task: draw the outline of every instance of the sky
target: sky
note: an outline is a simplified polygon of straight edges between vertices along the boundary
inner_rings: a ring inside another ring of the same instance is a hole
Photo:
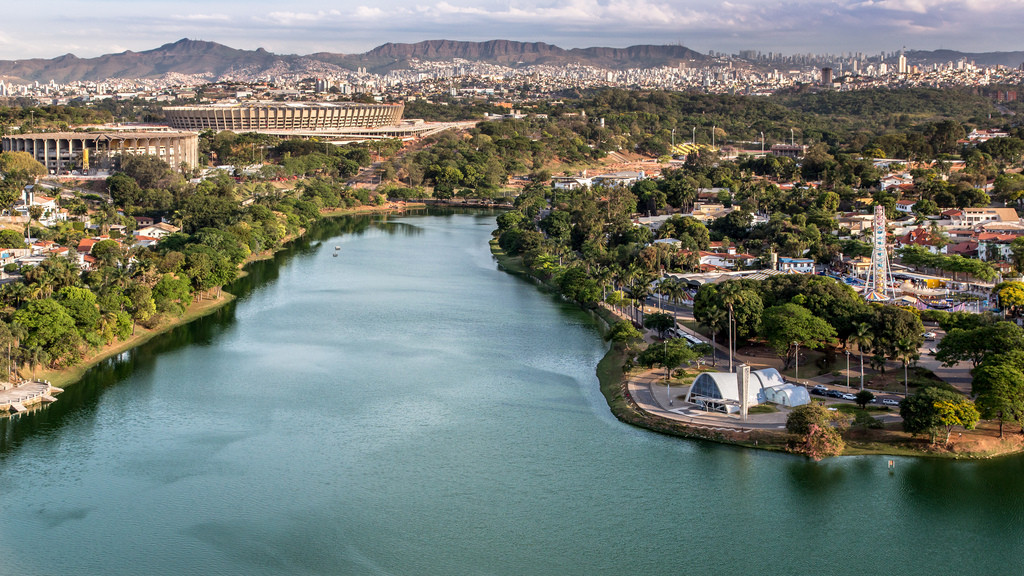
[[[386,42],[414,42],[431,39],[482,41],[494,39],[547,42],[566,48],[597,46],[623,47],[638,44],[681,44],[695,50],[733,53],[745,49],[791,53],[892,52],[901,48],[930,50],[944,48],[968,52],[1024,50],[1020,25],[1024,20],[1024,0],[731,0],[717,3],[704,0],[348,0],[88,0],[47,0],[44,9],[34,3],[6,0],[0,29],[0,59],[50,58],[69,53],[85,58],[128,50],[143,51],[184,38],[211,41],[242,49],[264,48],[280,54],[307,54],[315,52],[361,53]]]

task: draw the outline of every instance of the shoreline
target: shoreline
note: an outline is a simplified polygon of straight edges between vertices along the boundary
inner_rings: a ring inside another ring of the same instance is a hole
[[[140,346],[160,335],[214,313],[229,303],[237,300],[236,296],[222,289],[217,297],[192,302],[182,316],[170,320],[152,329],[148,329],[138,326],[134,335],[123,341],[113,343],[98,351],[94,355],[85,357],[82,362],[65,368],[40,370],[31,376],[31,380],[47,380],[56,386],[63,388],[76,384],[83,378],[86,372],[104,361]],[[320,218],[329,218],[360,214],[401,213],[411,208],[425,208],[426,204],[407,203],[398,208],[393,202],[382,206],[362,206],[321,212]],[[244,268],[251,263],[270,259],[292,242],[305,236],[307,229],[303,229],[300,233],[285,240],[278,248],[251,255],[243,263],[236,280],[249,274]]]
[[[692,426],[645,410],[635,403],[628,393],[629,376],[623,371],[626,361],[625,346],[613,342],[595,369],[600,389],[612,414],[623,423],[664,435],[695,440],[701,440],[751,449],[789,453],[788,445],[793,436],[787,432],[753,429],[743,432],[732,432],[723,428]],[[992,452],[957,452],[926,446],[922,449],[904,444],[886,443],[880,439],[844,438],[846,446],[841,456],[903,456],[952,459],[980,460],[1024,454],[1024,448],[1019,445],[1015,448]],[[558,291],[528,272],[519,258],[507,256],[493,238],[489,243],[492,255],[501,270],[512,275],[526,278],[538,285],[545,291]],[[608,329],[615,320],[606,309],[599,307],[588,311],[599,323],[598,327],[602,332]],[[965,436],[983,433],[976,430],[965,431]],[[860,433],[850,428],[855,436]]]

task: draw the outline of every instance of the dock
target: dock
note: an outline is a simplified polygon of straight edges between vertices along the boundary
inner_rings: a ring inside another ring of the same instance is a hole
[[[56,387],[46,381],[26,381],[11,387],[0,391],[0,416],[23,413],[27,411],[34,406],[45,403],[51,403],[56,401],[56,395],[64,391],[60,388]]]

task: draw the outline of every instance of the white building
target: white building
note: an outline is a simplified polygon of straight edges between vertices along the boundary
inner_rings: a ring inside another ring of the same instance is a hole
[[[697,376],[686,397],[686,402],[694,403],[707,410],[729,413],[740,412],[739,378],[737,373],[706,372]],[[805,387],[787,383],[775,368],[750,371],[750,378],[747,394],[748,406],[769,402],[791,407],[810,403],[810,395]]]

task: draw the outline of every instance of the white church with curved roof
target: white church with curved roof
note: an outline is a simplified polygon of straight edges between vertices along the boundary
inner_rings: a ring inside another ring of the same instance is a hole
[[[728,413],[740,412],[742,403],[739,374],[727,372],[704,372],[695,379],[686,396],[686,401],[696,404],[704,409]],[[810,395],[805,387],[787,383],[775,368],[750,371],[750,377],[746,392],[747,407],[765,403],[773,403],[788,407],[792,407],[810,403]]]

